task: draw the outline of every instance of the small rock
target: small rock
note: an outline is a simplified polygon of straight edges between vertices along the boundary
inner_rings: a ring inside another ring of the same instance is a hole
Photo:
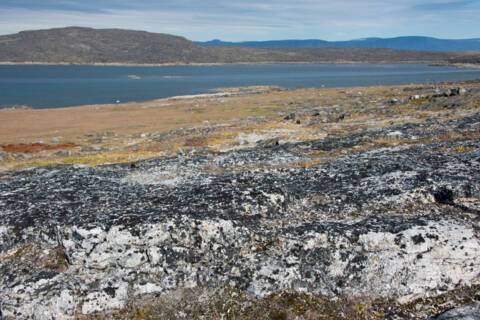
[[[443,106],[443,108],[448,109],[454,109],[460,107],[461,105],[457,103],[449,103],[451,104],[447,104]]]
[[[23,153],[16,153],[18,154],[14,154],[13,157],[16,160],[30,160],[32,157],[32,155]]]
[[[290,121],[294,121],[296,119],[296,115],[295,113],[291,113],[285,117],[284,120]]]
[[[410,96],[409,100],[418,100],[426,98],[428,96],[422,95],[412,95],[414,96]]]
[[[68,150],[61,150],[55,153],[56,156],[64,157],[67,157],[72,155],[72,151]]]
[[[134,134],[133,137],[136,138],[143,138],[141,139],[146,138],[150,135],[147,133],[136,133],[138,134]]]
[[[274,138],[270,139],[262,140],[256,142],[257,146],[265,148],[271,148],[280,145],[279,138]]]
[[[82,148],[81,151],[86,152],[98,152],[103,150],[104,149],[100,146],[96,145],[90,145],[92,146],[87,146]]]
[[[399,100],[397,98],[393,98],[389,100],[388,103],[388,104],[393,105],[395,105],[399,103]]]
[[[403,136],[403,133],[400,131],[394,131],[387,134],[388,137],[395,137],[397,138]]]

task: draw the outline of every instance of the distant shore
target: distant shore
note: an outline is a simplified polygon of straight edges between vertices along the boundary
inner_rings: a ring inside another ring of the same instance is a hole
[[[427,61],[374,61],[352,61],[338,60],[336,61],[332,61],[314,62],[310,61],[300,62],[270,61],[260,62],[236,62],[228,63],[230,62],[216,63],[186,63],[182,62],[166,63],[114,63],[116,62],[108,63],[82,63],[60,62],[22,62],[0,61],[0,65],[16,65],[20,66],[27,65],[52,66],[100,66],[131,67],[161,67],[184,66],[212,66],[235,65],[254,65],[287,64],[295,65],[316,64],[320,65],[331,64],[347,65],[352,64],[425,64],[433,66],[448,66],[470,68],[480,68],[480,65],[476,64],[455,64]]]
[[[1,62],[0,60],[0,65],[35,65],[58,66],[120,66],[118,67],[125,66],[136,66],[153,67],[176,66],[207,66],[226,65],[230,63],[180,63],[182,62],[174,63],[160,63],[156,64],[138,63],[82,63],[60,62],[9,62],[11,61]],[[237,63],[240,64],[248,64],[246,63]]]
[[[456,63],[454,64],[448,64],[445,66],[454,66],[460,68],[474,69],[478,69],[480,68],[480,64],[469,64],[465,63],[459,64],[461,63]]]

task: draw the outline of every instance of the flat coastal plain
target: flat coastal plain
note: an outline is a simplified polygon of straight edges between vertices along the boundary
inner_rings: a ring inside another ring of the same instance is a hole
[[[0,148],[3,152],[0,168],[18,168],[35,165],[84,163],[91,164],[126,162],[196,149],[225,150],[252,147],[258,141],[269,138],[277,138],[285,142],[297,142],[317,138],[347,134],[366,129],[412,122],[420,123],[433,117],[445,120],[478,112],[479,102],[475,96],[480,84],[474,81],[459,84],[361,87],[355,88],[333,88],[286,90],[274,87],[260,87],[228,88],[214,94],[176,97],[145,102],[86,106],[55,109],[0,109]],[[466,96],[432,98],[437,91],[448,90],[457,85],[472,92]],[[454,107],[447,105],[452,98],[459,105]],[[401,139],[391,139],[391,144],[402,144]]]

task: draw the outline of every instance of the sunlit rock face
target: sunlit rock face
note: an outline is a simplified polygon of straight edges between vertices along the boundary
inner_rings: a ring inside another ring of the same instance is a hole
[[[180,288],[216,288],[229,286],[259,298],[288,289],[332,298],[353,297],[389,298],[402,302],[425,296],[433,296],[460,287],[478,283],[480,266],[479,204],[480,194],[480,144],[479,140],[444,141],[365,150],[337,157],[308,168],[293,165],[301,161],[310,161],[307,151],[352,148],[366,140],[400,133],[405,138],[427,138],[441,130],[478,130],[480,117],[476,115],[447,123],[440,127],[435,123],[423,125],[412,124],[372,130],[343,137],[249,149],[218,154],[208,153],[187,154],[142,162],[133,167],[124,164],[94,167],[58,166],[5,173],[0,180],[0,305],[7,318],[71,318],[80,314],[106,313],[126,307],[130,300],[145,296],[162,295]]]

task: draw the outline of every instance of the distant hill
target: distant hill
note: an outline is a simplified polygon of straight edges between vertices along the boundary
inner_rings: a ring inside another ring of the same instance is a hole
[[[449,52],[456,51],[460,52],[471,51],[480,51],[480,39],[469,39],[457,40],[439,39],[430,37],[406,36],[407,37],[385,38],[370,38],[347,41],[333,41],[317,40],[313,39],[309,40],[288,40],[266,41],[230,42],[224,42],[220,40],[214,40],[206,42],[199,42],[199,44],[210,46],[240,46],[258,48],[325,48],[329,47],[336,48],[386,48],[400,50],[430,51],[443,52]]]
[[[43,62],[59,62],[82,63],[96,62],[101,63],[116,62],[123,63],[139,61],[146,63],[166,63],[174,61],[187,62],[198,56],[203,56],[205,50],[184,38],[163,34],[158,34],[139,31],[129,31],[113,29],[106,29],[100,30],[76,27],[34,31],[25,31],[14,35],[0,36],[0,61],[24,62],[28,61]]]
[[[256,47],[241,47],[226,45],[201,45],[181,37],[171,35],[118,29],[97,29],[74,27],[33,31],[26,31],[11,35],[0,36],[0,62],[25,63],[63,63],[80,64],[107,63],[130,64],[179,64],[202,63],[298,63],[302,62],[321,63],[411,63],[417,62],[428,63],[447,63],[464,56],[457,53],[451,54],[436,52],[426,52],[373,48],[304,48],[305,43],[301,41],[293,48],[286,48],[276,47],[272,48]],[[470,62],[480,61],[479,55],[468,55]],[[317,40],[313,40],[311,47]]]

